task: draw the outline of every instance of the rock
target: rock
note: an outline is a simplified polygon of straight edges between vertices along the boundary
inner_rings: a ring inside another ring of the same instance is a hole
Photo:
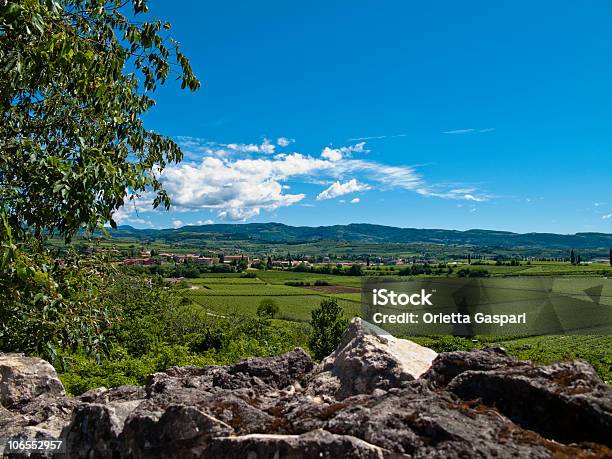
[[[382,459],[386,457],[403,457],[398,455],[391,456],[388,451],[359,439],[346,435],[335,435],[323,430],[315,430],[302,435],[253,434],[239,437],[228,437],[214,438],[206,450],[204,457],[212,459],[223,459],[231,457],[237,459],[267,459],[287,458],[296,459],[344,458],[367,459]]]
[[[257,358],[245,359],[229,367],[227,374],[230,377],[225,379],[224,384],[221,384],[221,377],[215,378],[215,385],[219,385],[225,388],[231,388],[236,384],[234,381],[245,377],[250,378],[257,378],[262,381],[267,385],[279,389],[284,388],[302,380],[304,376],[310,372],[314,367],[314,363],[311,357],[301,348],[297,348],[292,351],[277,357],[265,358]]]
[[[144,388],[138,386],[124,385],[109,389],[103,387],[90,390],[80,395],[77,399],[83,402],[92,403],[99,403],[106,404],[112,402],[130,401],[144,399],[146,395]]]
[[[0,445],[0,453],[3,452],[2,447],[6,447],[8,450],[8,441],[26,442],[29,441],[50,441],[57,440],[57,436],[53,433],[41,428],[33,426],[26,426],[17,434],[11,436],[5,445]],[[2,457],[9,459],[23,459],[24,457],[40,459],[41,458],[53,458],[55,454],[51,451],[43,451],[45,452],[31,450],[8,452],[5,450]]]
[[[33,357],[27,357],[22,354],[0,354],[0,405],[10,409],[40,396],[48,396],[52,397],[65,395],[64,389],[53,367],[46,361]]]
[[[149,376],[145,386],[147,394],[171,392],[181,389],[197,389],[203,391],[209,391],[215,388],[226,389],[251,389],[258,392],[264,392],[276,389],[281,389],[299,382],[314,368],[314,361],[304,350],[298,348],[279,356],[267,358],[254,358],[244,359],[231,366],[212,366],[201,368],[193,367],[173,368]]]
[[[356,317],[351,322],[338,347],[331,355],[324,359],[317,373],[309,384],[311,392],[318,395],[332,394],[339,399],[362,393],[369,393],[377,389],[386,390],[393,387],[400,387],[404,382],[416,379],[428,370],[437,355],[435,351],[410,341],[396,338],[381,329]]]
[[[603,384],[593,368],[587,362],[576,361],[540,367],[519,365],[481,371],[469,370],[460,374],[449,383],[448,390],[465,400],[476,399],[487,405],[495,406],[498,410],[525,428],[535,431],[546,437],[565,443],[588,441],[612,446],[612,387]]]
[[[94,389],[76,397],[66,397],[61,388],[48,381],[58,380],[51,367],[37,359],[27,360],[22,356],[12,356],[2,379],[7,395],[0,406],[0,432],[2,437],[20,439],[64,438],[68,458],[113,459],[168,458],[269,458],[282,459],[334,457],[379,458],[463,458],[480,457],[517,458],[612,457],[610,441],[612,402],[611,388],[603,384],[590,366],[580,361],[541,367],[511,358],[499,349],[465,352],[437,353],[405,340],[396,339],[360,320],[353,320],[337,350],[317,366],[301,348],[276,357],[246,359],[229,366],[176,367],[148,376],[145,387],[127,386]],[[35,366],[23,369],[23,361]]]
[[[228,425],[192,406],[176,405],[171,405],[157,418],[153,415],[145,416],[133,416],[127,421],[124,432],[125,447],[135,459],[176,458],[186,458],[209,457],[203,453],[213,437],[223,437],[234,433],[233,429]]]
[[[464,351],[444,352],[437,356],[433,361],[430,369],[422,375],[422,378],[430,382],[436,387],[443,388],[454,378],[463,372],[471,370],[488,370],[500,368],[533,368],[532,364],[509,357],[504,349],[497,347],[471,351]]]
[[[120,450],[122,441],[121,435],[124,429],[124,423],[129,414],[137,407],[141,400],[132,401],[115,401],[107,404],[89,403],[84,403],[76,407],[70,424],[63,430],[62,437],[66,440],[67,457],[76,459],[85,457],[114,458],[114,452]]]

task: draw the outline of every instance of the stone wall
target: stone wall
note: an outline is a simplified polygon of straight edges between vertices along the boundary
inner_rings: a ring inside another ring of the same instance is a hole
[[[602,383],[590,365],[577,361],[540,367],[508,357],[501,348],[466,352],[437,353],[414,343],[386,335],[380,330],[355,318],[337,350],[318,365],[300,348],[278,357],[246,359],[232,366],[178,367],[150,375],[144,387],[126,386],[111,389],[99,388],[74,398],[66,396],[53,368],[45,361],[20,355],[0,355],[0,437],[16,439],[64,439],[67,458],[346,458],[405,458],[528,457],[533,458],[612,457],[612,388]]]

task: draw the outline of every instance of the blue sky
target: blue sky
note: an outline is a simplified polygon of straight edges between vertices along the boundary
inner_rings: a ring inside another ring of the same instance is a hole
[[[167,170],[162,177],[175,204],[171,212],[149,212],[147,207],[127,208],[118,213],[120,223],[140,227],[166,227],[215,222],[272,221],[309,226],[365,222],[406,227],[466,229],[474,228],[565,233],[588,231],[612,232],[612,4],[607,1],[512,1],[412,2],[320,1],[298,2],[262,1],[184,2],[150,1],[151,14],[169,21],[203,86],[195,95],[169,81],[155,96],[158,105],[145,117],[147,126],[177,139],[187,154],[184,162]]]

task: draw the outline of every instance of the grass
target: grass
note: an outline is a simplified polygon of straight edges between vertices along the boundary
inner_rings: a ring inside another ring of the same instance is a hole
[[[313,285],[316,280],[328,282],[330,285],[349,286],[359,287],[361,284],[361,277],[357,276],[351,276],[309,273],[275,270],[271,270],[267,271],[258,271],[257,276],[263,281],[270,284],[284,284],[287,282],[309,282]]]
[[[311,318],[311,311],[319,306],[325,296],[319,294],[299,295],[275,295],[273,290],[264,294],[239,296],[233,295],[202,295],[197,291],[188,291],[183,294],[195,303],[201,306],[211,313],[222,315],[227,314],[236,314],[255,315],[259,304],[263,298],[271,298],[279,305],[278,319],[300,322],[308,322]],[[359,315],[361,304],[341,299],[338,304],[344,309],[347,318]]]
[[[269,285],[261,283],[245,283],[239,284],[237,283],[231,284],[209,283],[211,284],[200,284],[203,288],[195,290],[191,288],[190,292],[202,296],[296,296],[317,295],[317,292],[304,288],[281,285]]]
[[[257,272],[257,278],[246,279],[234,274],[206,275],[202,278],[189,280],[191,284],[204,287],[198,290],[184,290],[180,293],[212,314],[238,314],[255,315],[259,302],[264,298],[272,298],[278,303],[280,311],[277,319],[295,322],[306,322],[310,320],[312,311],[325,297],[337,298],[347,317],[360,315],[361,293],[327,293],[307,288],[287,286],[286,282],[308,282],[312,285],[317,280],[328,282],[331,286],[360,287],[360,277],[327,275],[272,270]],[[584,336],[490,337],[478,336],[476,344],[470,339],[448,336],[426,337],[421,336],[408,338],[438,351],[465,350],[486,346],[501,345],[513,356],[539,364],[549,364],[554,362],[581,359],[588,361],[607,384],[612,384],[612,336]],[[515,267],[490,265],[485,267],[495,275],[520,272],[541,273],[561,272],[565,274],[588,274],[600,266],[588,266],[572,267],[565,264],[548,263],[539,265],[526,265]],[[582,276],[570,277],[554,278],[555,291],[573,291],[580,296],[586,287],[600,280]],[[511,278],[503,281],[504,287],[513,290],[514,284]],[[516,278],[516,287],[520,287],[520,278]]]

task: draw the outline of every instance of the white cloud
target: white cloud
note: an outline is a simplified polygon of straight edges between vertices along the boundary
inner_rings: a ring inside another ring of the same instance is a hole
[[[291,139],[284,137],[279,137],[277,140],[277,145],[282,146],[280,147],[285,147],[294,142],[295,142],[295,139]]]
[[[224,144],[220,144],[233,152],[246,153],[260,153],[273,154],[275,151],[275,145],[271,143],[269,139],[264,138],[261,144],[244,144],[238,143]]]
[[[463,195],[463,199],[470,201],[481,202],[485,201],[487,199],[485,198],[475,196],[472,194],[471,194],[468,193]]]
[[[469,128],[465,129],[456,129],[447,131],[443,131],[443,134],[448,134],[452,135],[457,134],[480,133],[485,133],[495,131],[495,128]]]
[[[200,155],[197,162],[192,154],[187,155],[183,163],[167,166],[160,177],[171,199],[173,212],[189,212],[205,210],[213,211],[219,219],[244,220],[260,215],[262,211],[272,212],[282,207],[294,205],[304,200],[306,194],[288,191],[299,187],[300,183],[332,185],[317,195],[317,200],[330,199],[350,193],[376,188],[380,190],[409,190],[424,196],[478,202],[486,201],[488,197],[472,188],[456,185],[449,190],[449,186],[427,184],[414,167],[397,165],[393,166],[367,160],[350,158],[354,152],[367,152],[364,142],[336,148],[325,147],[319,157],[296,153],[281,153],[270,155],[274,147],[266,138],[260,145],[231,143],[227,144],[217,144],[199,139],[183,137],[179,139],[183,148],[188,147]],[[368,184],[363,183],[363,177],[367,178]]]
[[[215,210],[220,218],[235,220],[245,220],[258,215],[262,209],[270,211],[297,203],[304,198],[305,194],[288,194],[284,192],[281,182],[291,177],[303,175],[325,167],[324,161],[311,159],[299,154],[278,155],[272,159],[250,159],[230,160],[211,157],[204,158],[200,165],[183,164],[165,169],[161,178],[172,199],[173,205],[180,210],[195,210],[210,209]]]
[[[470,133],[475,131],[475,129],[471,128],[467,128],[469,129],[458,129],[446,131],[442,132],[445,134],[463,134]]]
[[[343,158],[349,157],[354,152],[364,152],[366,153],[370,151],[364,148],[366,142],[360,142],[356,144],[351,146],[346,146],[338,148],[334,148],[326,147],[322,150],[321,155],[322,158],[327,159],[331,161],[338,161]]]
[[[352,179],[344,183],[342,183],[339,181],[334,182],[332,185],[320,193],[319,194],[316,199],[319,200],[324,200],[331,199],[351,193],[369,190],[371,187],[368,185],[359,183],[356,179]]]
[[[478,195],[474,194],[476,190],[473,188],[462,188],[438,191],[436,186],[432,186],[430,187],[418,188],[416,192],[424,196],[441,198],[445,199],[462,200],[477,202],[484,202],[489,200],[491,196],[483,195]]]
[[[321,157],[327,159],[331,161],[339,161],[343,157],[341,152],[337,149],[332,149],[328,147],[325,147],[321,153]]]
[[[352,138],[346,139],[349,141],[357,141],[374,140],[390,138],[395,138],[404,137],[408,134],[397,134],[395,135],[386,135],[374,136],[362,137]]]
[[[350,202],[350,203],[355,204],[356,204],[360,202],[360,198],[353,198]]]
[[[611,219],[612,217],[612,213],[605,215],[602,216],[602,219]]]
[[[142,225],[146,225],[150,227],[154,227],[151,221],[147,219],[139,217],[138,212],[134,203],[128,203],[128,205],[121,208],[114,212],[113,216],[113,220],[119,225],[132,224]]]
[[[172,223],[175,228],[179,228],[180,227],[185,226],[182,220],[175,219],[171,221],[173,222]]]
[[[196,222],[192,223],[187,223],[186,227],[187,226],[193,226],[200,225],[198,226],[209,225],[214,224],[214,221],[210,219],[206,219],[208,220],[197,220]]]

